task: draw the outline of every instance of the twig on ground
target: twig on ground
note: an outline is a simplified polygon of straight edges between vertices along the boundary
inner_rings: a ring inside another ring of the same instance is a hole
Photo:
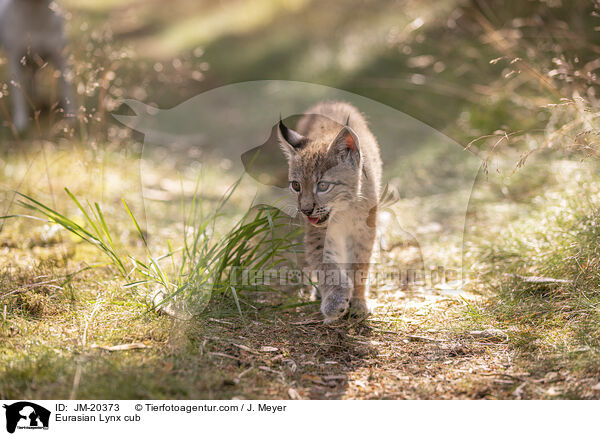
[[[98,296],[94,305],[94,310],[93,308],[92,312],[86,320],[83,333],[82,336],[82,347],[85,347],[87,342],[87,333],[89,325],[89,324],[99,309],[101,305],[101,303],[100,296]]]
[[[104,350],[113,352],[114,351],[127,351],[137,349],[142,349],[151,348],[151,345],[147,345],[143,343],[131,343],[129,344],[122,344],[111,346],[106,346],[94,344],[91,345],[91,348]]]
[[[537,284],[569,284],[573,283],[573,280],[563,279],[557,279],[548,277],[536,276],[524,276],[517,274],[506,273],[503,275],[510,277],[516,278],[523,281],[523,282]]]
[[[522,377],[506,373],[499,373],[495,372],[493,373],[482,373],[478,375],[485,376],[489,376],[504,377],[511,378],[511,379],[523,382],[526,380]]]
[[[246,369],[239,374],[235,377],[234,382],[239,383],[242,377],[243,377],[249,372],[255,368],[252,366],[250,366],[250,367]]]
[[[208,318],[208,320],[214,322],[229,325],[234,325],[234,323],[226,321],[213,318]]]
[[[408,338],[410,340],[417,341],[436,342],[445,342],[444,340],[440,339],[427,337],[414,335],[407,335],[406,338]]]
[[[214,356],[227,358],[239,361],[243,361],[240,358],[223,353],[217,352],[208,352],[209,355]]]
[[[294,325],[302,325],[317,324],[321,323],[324,321],[317,319],[310,319],[312,320],[307,320],[296,322],[292,322],[289,324]]]

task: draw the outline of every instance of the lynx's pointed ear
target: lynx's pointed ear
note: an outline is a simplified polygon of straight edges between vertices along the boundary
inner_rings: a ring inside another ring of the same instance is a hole
[[[280,117],[280,119],[277,130],[280,147],[286,156],[288,160],[297,153],[297,150],[303,147],[307,142],[307,138],[301,135],[297,132],[291,129],[287,128],[283,122]]]
[[[335,155],[343,160],[351,160],[353,163],[358,164],[360,160],[359,140],[355,132],[348,126],[344,126],[332,143],[329,149],[331,153],[334,153]]]

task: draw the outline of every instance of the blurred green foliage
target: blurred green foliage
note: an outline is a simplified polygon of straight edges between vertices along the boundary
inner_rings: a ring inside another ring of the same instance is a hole
[[[72,33],[77,36],[81,30],[109,26],[112,46],[130,47],[136,58],[136,67],[127,75],[118,74],[126,90],[147,82],[145,99],[162,107],[174,105],[204,90],[241,81],[270,79],[306,81],[336,87],[369,97],[403,111],[448,134],[463,143],[501,128],[517,130],[543,126],[549,116],[541,107],[571,96],[573,90],[586,81],[586,77],[571,77],[564,83],[570,67],[584,66],[596,58],[598,50],[592,2],[581,0],[566,1],[460,0],[424,1],[352,0],[325,4],[309,0],[202,1],[174,0],[167,3],[155,1],[141,3],[132,1],[89,0],[64,2],[72,14]],[[166,81],[175,82],[177,86],[165,88],[155,83]]]

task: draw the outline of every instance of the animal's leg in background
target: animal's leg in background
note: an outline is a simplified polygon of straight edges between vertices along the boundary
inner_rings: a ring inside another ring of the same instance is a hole
[[[29,124],[29,113],[26,94],[28,89],[24,65],[21,65],[20,58],[12,56],[9,61],[9,66],[11,74],[10,84],[11,88],[11,95],[13,110],[12,118],[17,131],[22,132],[26,130]]]
[[[23,78],[25,85],[26,95],[29,105],[34,107],[32,108],[36,110],[39,103],[36,85],[35,81],[36,79],[36,68],[31,66],[27,66],[23,71]]]
[[[34,111],[38,110],[38,106],[39,102],[37,96],[35,80],[36,73],[37,67],[31,64],[22,65],[21,71],[21,75],[22,81],[21,88],[26,101],[26,105],[28,116],[32,110]],[[35,114],[34,117],[35,120]]]
[[[63,56],[59,54],[54,56],[53,61],[56,69],[60,72],[59,79],[59,91],[61,98],[61,103],[66,117],[72,119],[76,117],[77,113],[76,102],[71,81],[70,80],[71,76],[71,72]]]

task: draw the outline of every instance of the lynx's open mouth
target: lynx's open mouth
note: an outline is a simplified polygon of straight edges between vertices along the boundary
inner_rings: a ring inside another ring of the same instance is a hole
[[[308,221],[312,224],[314,225],[318,225],[324,223],[329,218],[330,212],[328,212],[328,213],[322,216],[318,217],[307,217]]]

